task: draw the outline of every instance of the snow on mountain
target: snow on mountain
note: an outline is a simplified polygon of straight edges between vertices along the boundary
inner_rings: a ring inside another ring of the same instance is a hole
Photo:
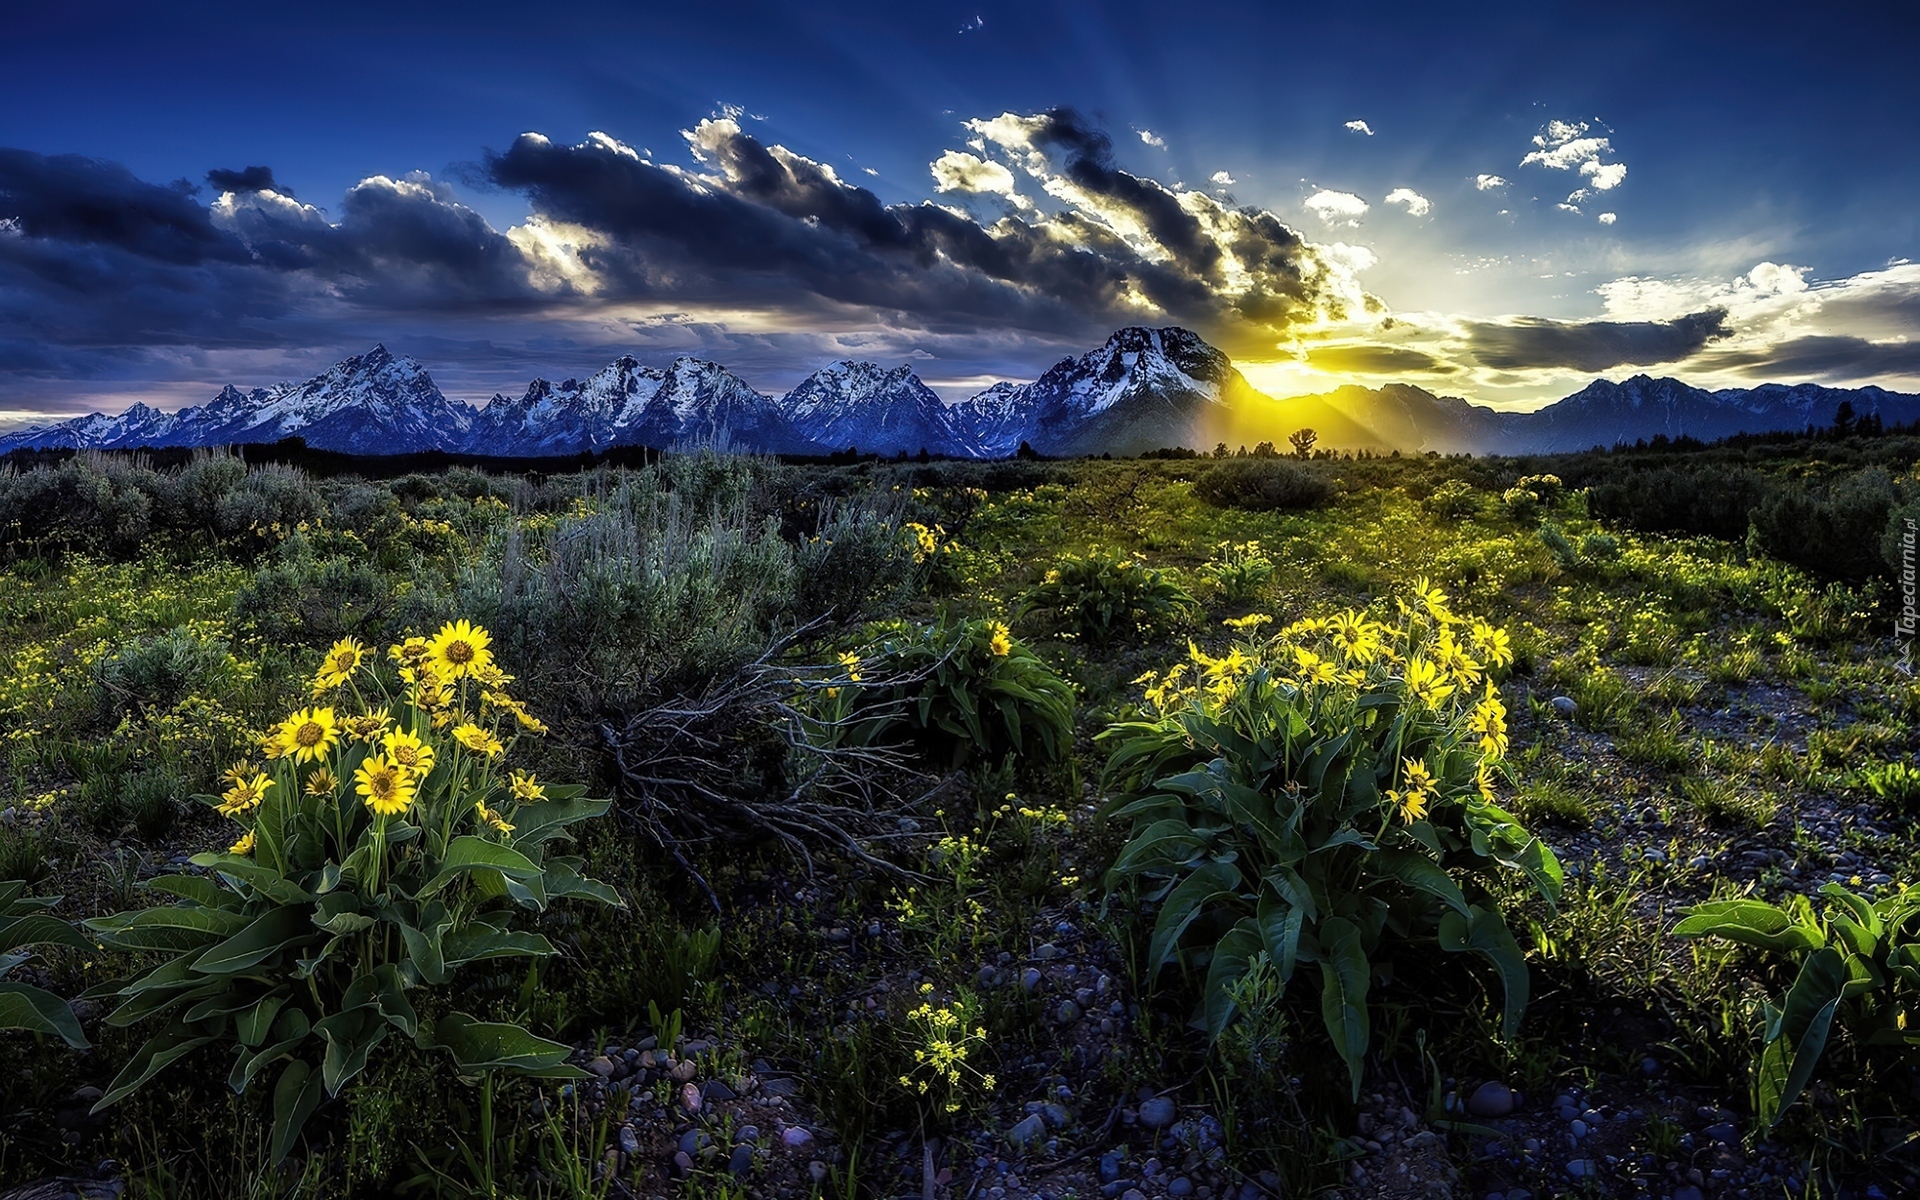
[[[836,451],[850,447],[883,455],[914,454],[922,449],[941,455],[969,455],[971,445],[956,426],[953,411],[906,365],[889,370],[872,363],[842,360],[815,372],[777,401],[777,406],[794,427],[816,444]]]
[[[1033,414],[1029,402],[1029,386],[1002,381],[950,407],[949,419],[969,456],[988,458],[1013,455],[1033,429]]]

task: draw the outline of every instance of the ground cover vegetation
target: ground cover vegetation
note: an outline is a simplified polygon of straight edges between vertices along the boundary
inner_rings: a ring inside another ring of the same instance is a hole
[[[702,453],[539,476],[457,468],[375,481],[203,454],[160,468],[136,456],[75,455],[0,473],[0,1190],[50,1178],[136,1196],[1674,1196],[1893,1196],[1920,1188],[1920,841],[1920,695],[1894,641],[1906,520],[1920,517],[1920,440],[1832,433],[1520,460],[1296,454],[1067,462],[791,464]]]

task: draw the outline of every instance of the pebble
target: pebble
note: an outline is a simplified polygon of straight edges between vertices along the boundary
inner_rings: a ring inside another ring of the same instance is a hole
[[[752,1146],[743,1144],[735,1147],[729,1158],[728,1167],[729,1172],[737,1177],[746,1175],[752,1165],[754,1152]]]
[[[1029,992],[1036,990],[1041,984],[1043,980],[1043,974],[1036,968],[1028,967],[1023,970],[1020,977],[1022,989]]]
[[[1139,1117],[1142,1122],[1152,1128],[1161,1128],[1171,1124],[1177,1115],[1177,1104],[1170,1098],[1159,1095],[1143,1102],[1139,1107]]]
[[[1063,1025],[1071,1024],[1079,1019],[1080,1013],[1080,1007],[1072,1000],[1066,1000],[1061,1002],[1056,1012],[1056,1021]]]
[[[1671,1200],[1704,1200],[1703,1192],[1698,1187],[1688,1184],[1675,1189]]]
[[[825,1163],[819,1160],[809,1161],[808,1168],[809,1176],[816,1185],[824,1183],[828,1176],[828,1169]]]
[[[683,1108],[690,1114],[697,1114],[702,1110],[704,1102],[699,1088],[690,1082],[682,1085],[680,1099]]]
[[[1578,1119],[1571,1121],[1569,1127],[1571,1135],[1577,1139],[1585,1137],[1589,1131],[1588,1125],[1585,1121]]]
[[[1041,961],[1047,961],[1059,956],[1061,952],[1051,943],[1043,943],[1034,951],[1034,957]]]
[[[1565,1169],[1568,1175],[1574,1178],[1588,1178],[1596,1175],[1596,1166],[1592,1160],[1584,1159],[1576,1159],[1567,1163]]]
[[[1505,1085],[1497,1081],[1489,1081],[1482,1084],[1472,1093],[1467,1102],[1467,1110],[1473,1116],[1483,1118],[1498,1118],[1507,1116],[1514,1111],[1515,1104],[1513,1092]]]
[[[614,1072],[615,1068],[613,1061],[607,1056],[603,1054],[596,1057],[587,1064],[587,1071],[603,1079],[610,1078]]]
[[[640,1144],[637,1132],[631,1124],[623,1124],[620,1128],[618,1135],[618,1143],[621,1151],[630,1156],[637,1155],[640,1150]]]
[[[803,1148],[813,1144],[814,1136],[808,1129],[800,1126],[790,1126],[782,1132],[781,1139],[784,1145],[790,1148]]]
[[[1043,1138],[1045,1133],[1045,1122],[1039,1114],[1030,1114],[1017,1123],[1008,1133],[1008,1139],[1013,1145],[1023,1148]]]
[[[1098,1170],[1099,1179],[1103,1183],[1113,1183],[1119,1178],[1121,1166],[1120,1155],[1110,1152],[1099,1159]]]
[[[1146,1200],[1144,1193],[1137,1188],[1130,1188],[1122,1193],[1121,1200]]]
[[[761,1133],[756,1125],[747,1125],[740,1128],[736,1135],[737,1140],[743,1143],[757,1143]]]
[[[1189,1178],[1183,1177],[1176,1177],[1168,1186],[1168,1195],[1174,1197],[1183,1197],[1192,1195],[1195,1187]]]
[[[713,1080],[706,1084],[704,1090],[704,1098],[709,1101],[729,1101],[737,1098],[736,1091],[721,1080]]]
[[[692,1157],[684,1151],[680,1151],[675,1154],[673,1159],[677,1172],[683,1176],[690,1174],[694,1165]]]
[[[1738,1133],[1736,1128],[1731,1122],[1723,1122],[1709,1126],[1702,1131],[1704,1136],[1715,1142],[1730,1145],[1735,1143],[1738,1139]]]
[[[1555,713],[1564,718],[1572,718],[1578,712],[1578,703],[1568,696],[1555,696],[1550,699],[1549,704]]]

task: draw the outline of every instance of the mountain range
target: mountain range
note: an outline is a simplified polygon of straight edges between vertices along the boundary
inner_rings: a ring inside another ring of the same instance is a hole
[[[498,394],[480,408],[445,396],[420,364],[378,345],[304,382],[245,390],[228,385],[206,404],[169,413],[138,403],[116,417],[97,413],[0,437],[0,453],[25,448],[198,447],[303,438],[314,448],[361,454],[443,451],[500,457],[564,456],[622,446],[720,444],[757,452],[804,455],[846,450],[984,458],[1009,456],[1024,443],[1044,455],[1135,454],[1162,447],[1283,442],[1295,429],[1313,428],[1321,448],[1386,452],[1535,453],[1578,450],[1660,436],[1716,437],[1830,425],[1841,403],[1890,425],[1920,421],[1920,397],[1873,387],[1838,389],[1809,384],[1709,391],[1666,378],[1597,379],[1578,392],[1530,413],[1503,412],[1400,383],[1275,400],[1255,390],[1222,352],[1186,329],[1127,327],[1087,354],[1064,358],[1031,383],[1002,382],[956,403],[942,400],[909,368],[843,360],[824,367],[778,398],[759,392],[724,366],[687,356],[660,369],[625,355],[586,379],[534,380],[519,398]]]

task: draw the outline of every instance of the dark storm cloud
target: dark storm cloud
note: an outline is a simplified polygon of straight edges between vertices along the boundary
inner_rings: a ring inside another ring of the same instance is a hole
[[[294,192],[276,183],[271,166],[249,166],[237,171],[218,168],[209,171],[206,176],[208,183],[219,191],[240,193],[272,190],[291,197]]]
[[[1326,277],[1313,249],[1269,212],[1227,208],[1204,196],[1190,212],[1179,193],[1114,168],[1107,137],[1068,109],[1021,120],[1032,151],[1053,161],[1077,194],[1061,212],[1007,217],[990,225],[935,203],[886,205],[870,190],[843,181],[825,165],[746,135],[733,120],[707,120],[688,136],[712,174],[658,165],[603,136],[565,147],[538,135],[523,135],[503,153],[489,153],[482,168],[490,183],[526,193],[537,212],[601,232],[611,244],[593,263],[614,272],[632,294],[746,301],[779,291],[904,313],[937,323],[985,319],[1091,332],[1142,319],[1140,300],[1236,350],[1270,348],[1296,322],[1318,311],[1339,312],[1341,300],[1307,280]],[[1143,229],[1158,248],[1149,254],[1114,232],[1122,225]],[[1227,255],[1239,261],[1241,278],[1229,279]]]
[[[121,164],[75,155],[47,156],[20,149],[0,148],[0,220],[10,221],[26,237],[124,249],[143,258],[182,265],[249,261],[250,255],[242,242],[212,225],[208,211],[186,191],[140,181]]]
[[[1716,307],[1667,321],[1623,322],[1596,321],[1569,322],[1527,317],[1508,323],[1475,322],[1469,326],[1469,350],[1481,364],[1499,370],[1557,368],[1596,373],[1620,366],[1661,364],[1687,358],[1714,341],[1731,335],[1727,311]]]
[[[1307,352],[1310,365],[1325,371],[1370,374],[1388,374],[1404,372],[1452,373],[1459,369],[1424,352],[1404,347],[1360,344],[1315,347]]]
[[[1855,379],[1920,374],[1920,341],[1876,342],[1848,336],[1807,336],[1752,350],[1717,353],[1708,356],[1702,364],[1712,369],[1725,369],[1750,378],[1763,379],[1785,376],[1837,377]]]

